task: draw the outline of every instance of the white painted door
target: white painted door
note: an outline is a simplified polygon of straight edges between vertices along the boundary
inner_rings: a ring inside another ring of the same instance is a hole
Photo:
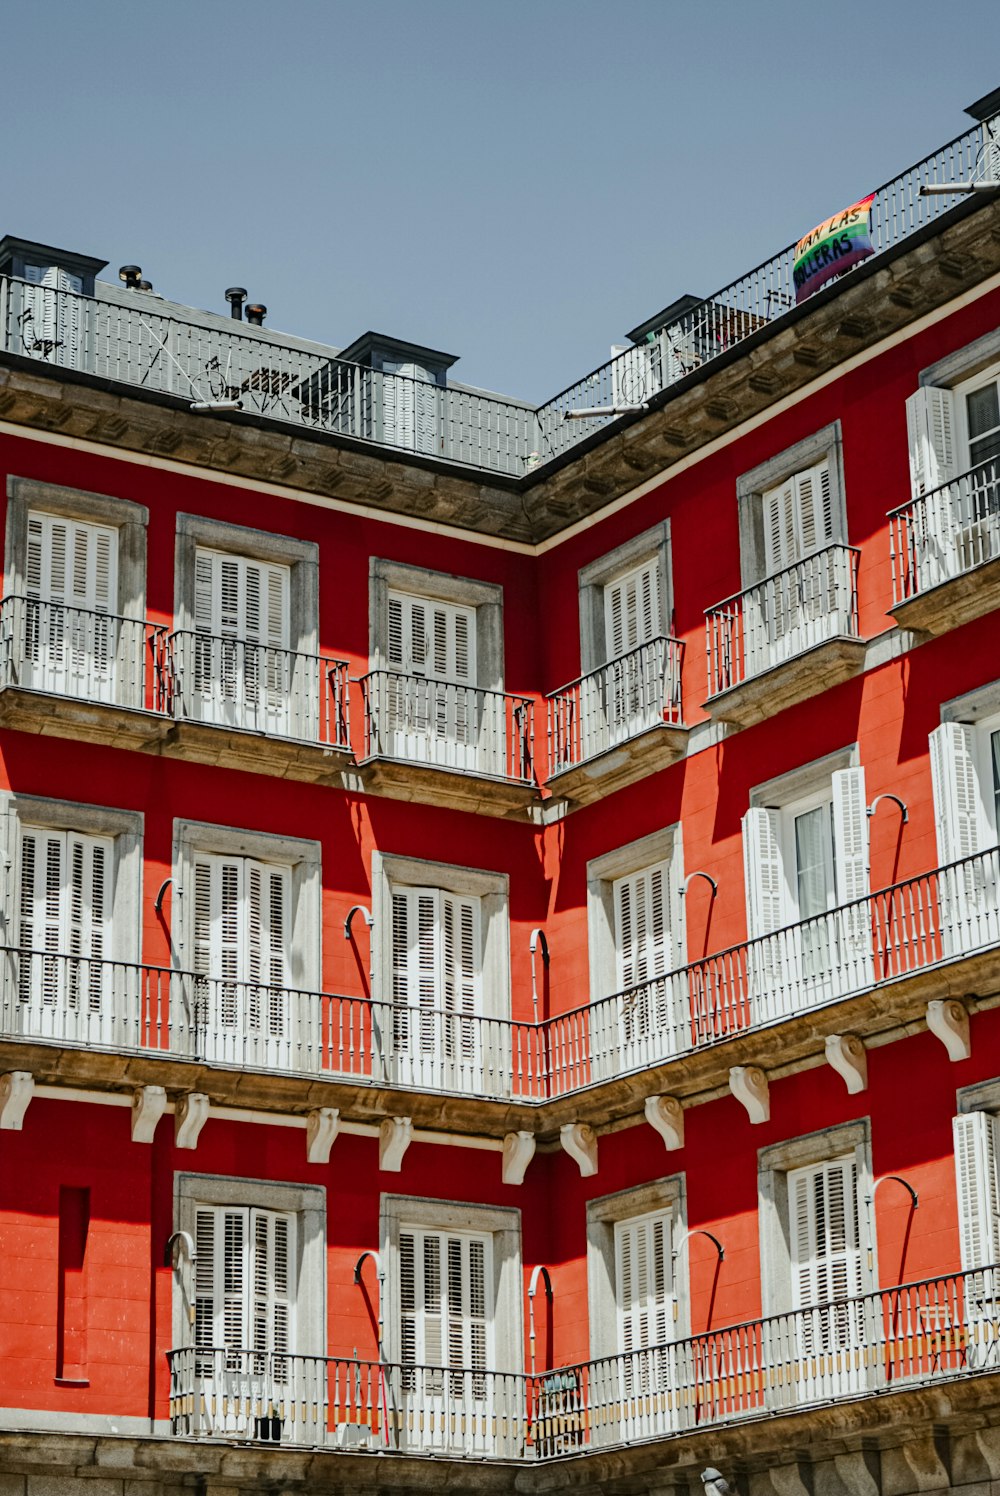
[[[953,1118],[957,1197],[962,1268],[964,1275],[964,1315],[968,1341],[964,1356],[968,1365],[976,1368],[1000,1366],[1000,1123],[994,1114],[974,1111]],[[931,1328],[938,1334],[955,1327],[938,1323]]]
[[[860,1297],[863,1287],[856,1161],[852,1155],[787,1173],[794,1338],[797,1351],[797,1401],[821,1400],[863,1391],[870,1385],[875,1359],[865,1355],[865,1309]]]
[[[672,1222],[668,1212],[656,1212],[614,1224],[616,1298],[619,1344],[620,1437],[628,1441],[669,1432],[677,1422],[676,1381],[672,1345],[675,1335],[675,1288],[672,1269]]]
[[[618,1003],[617,1043],[619,1066],[615,1066],[611,1055],[608,1070],[646,1068],[674,1052],[678,1045],[680,1016],[675,998],[675,981],[672,976],[679,966],[679,942],[675,933],[678,911],[673,869],[668,860],[616,880],[612,888],[615,927]]]
[[[114,528],[74,520],[38,511],[29,511],[27,526],[25,580],[26,597],[15,616],[23,619],[18,642],[19,683],[30,689],[106,702],[115,701],[120,624],[116,616],[118,533]]]
[[[392,1053],[395,1078],[408,1084],[474,1093],[483,1087],[482,982],[481,901],[433,888],[396,888],[392,895]]]
[[[308,1427],[300,1420],[311,1399],[303,1396],[303,1371],[295,1363],[296,1247],[294,1214],[251,1208],[207,1205],[197,1207],[195,1223],[195,1262],[192,1268],[196,1391],[202,1396],[203,1428],[213,1433],[271,1440],[308,1437]]]
[[[502,772],[503,718],[491,722],[476,692],[476,609],[400,593],[389,593],[387,671],[378,704],[383,750],[391,757],[461,770],[484,769],[488,772]]]
[[[308,1055],[304,1017],[293,1009],[296,996],[289,989],[291,945],[291,867],[243,858],[199,853],[194,862],[193,961],[192,1023],[198,1051],[213,1059],[264,1068],[301,1067]]]
[[[290,649],[290,567],[200,548],[195,557],[194,639],[187,641],[182,656],[181,690],[187,712],[198,720],[281,736],[288,735],[292,718],[289,695],[293,677]]]
[[[13,1031],[66,1042],[109,1044],[115,1041],[114,982],[109,965],[112,955],[112,912],[114,864],[113,838],[25,826],[20,831],[19,861],[17,978],[11,993]]]
[[[400,1348],[402,1416],[401,1444],[404,1448],[490,1454],[495,1448],[493,1368],[495,1364],[492,1239],[486,1234],[403,1227],[399,1240]]]
[[[745,615],[747,675],[757,674],[795,656],[827,638],[846,631],[845,611],[851,599],[844,596],[843,567],[836,554],[825,549],[834,539],[833,495],[829,463],[825,460],[794,475],[762,495],[766,576],[747,596]]]

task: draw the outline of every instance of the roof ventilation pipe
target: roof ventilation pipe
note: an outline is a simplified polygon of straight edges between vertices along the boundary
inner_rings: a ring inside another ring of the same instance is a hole
[[[248,294],[246,289],[241,287],[230,287],[224,293],[225,299],[229,302],[231,309],[231,316],[233,320],[242,321],[244,303]]]
[[[264,319],[267,313],[267,307],[262,304],[251,304],[246,306],[245,310],[246,320],[253,325],[258,327],[263,326]]]

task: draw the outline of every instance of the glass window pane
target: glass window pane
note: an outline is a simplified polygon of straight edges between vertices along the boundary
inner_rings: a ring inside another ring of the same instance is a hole
[[[797,816],[794,822],[798,903],[799,919],[806,919],[826,911],[833,905],[834,879],[831,827],[831,806],[823,805]]]

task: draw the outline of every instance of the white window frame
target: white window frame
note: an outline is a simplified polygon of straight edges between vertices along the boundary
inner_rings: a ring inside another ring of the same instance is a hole
[[[123,631],[115,677],[115,704],[139,709],[145,705],[141,689],[148,662],[143,626],[146,618],[146,572],[148,507],[131,500],[99,494],[11,475],[7,480],[7,510],[5,532],[4,597],[26,597],[27,593],[28,519],[33,511],[83,523],[109,527],[117,532],[115,615],[132,624]]]
[[[369,569],[369,654],[371,671],[391,670],[388,655],[389,622],[388,603],[390,591],[405,593],[420,599],[454,604],[475,609],[475,648],[476,678],[473,684],[477,689],[500,692],[504,691],[503,589],[500,585],[408,565],[372,556]]]
[[[580,628],[580,674],[584,677],[609,662],[605,606],[605,588],[649,561],[655,561],[659,576],[661,618],[658,633],[669,636],[672,628],[673,606],[670,541],[670,520],[665,520],[612,550],[578,571],[578,593]]]
[[[954,471],[939,481],[946,482],[969,469],[967,421],[964,396],[995,379],[1000,379],[1000,330],[994,330],[968,344],[921,370],[918,379],[918,388],[936,388],[950,391],[955,396],[954,451]]]
[[[295,1343],[291,1355],[321,1357],[326,1354],[326,1190],[324,1186],[283,1184],[249,1178],[181,1173],[174,1174],[173,1212],[176,1231],[186,1232],[194,1241],[196,1209],[209,1206],[257,1209],[291,1214],[296,1217],[296,1284]],[[180,1245],[174,1255],[172,1306],[172,1345],[176,1348],[190,1347],[194,1343],[190,1312],[193,1305],[193,1284],[188,1255]]]
[[[830,476],[833,535],[826,545],[848,544],[848,534],[841,422],[836,420],[738,477],[736,483],[740,544],[742,589],[747,590],[768,577],[764,526],[764,495],[796,475],[826,460]]]
[[[681,1172],[645,1184],[593,1199],[586,1205],[588,1310],[590,1354],[592,1359],[614,1356],[620,1353],[615,1225],[655,1213],[668,1214],[671,1220],[674,1287],[677,1309],[674,1339],[681,1340],[691,1335],[689,1280],[687,1253],[679,1254],[679,1245],[687,1226],[686,1176]]]

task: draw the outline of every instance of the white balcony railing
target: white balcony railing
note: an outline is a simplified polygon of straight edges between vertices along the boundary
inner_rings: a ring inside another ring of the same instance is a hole
[[[1000,557],[1000,463],[993,459],[889,513],[894,605],[899,604]]]
[[[710,608],[706,613],[709,689],[711,698],[790,660],[827,641],[839,637],[858,638],[857,585],[858,549],[838,544],[830,546]]]
[[[342,661],[199,631],[175,631],[166,638],[167,708],[177,718],[349,750],[348,666]]]
[[[536,1460],[671,1437],[693,1428],[759,1418],[820,1403],[847,1402],[876,1393],[925,1387],[1000,1367],[1000,1268],[993,1266],[971,1273],[955,1273],[822,1303],[609,1357],[529,1375],[459,1367],[445,1368],[268,1353],[242,1349],[181,1349],[169,1351],[171,1431],[180,1438],[211,1438],[464,1457]]]
[[[378,669],[359,679],[365,705],[365,758],[379,758],[424,765],[528,785],[533,783],[534,703],[528,698],[442,680]]]
[[[15,688],[103,704],[156,711],[162,710],[161,669],[165,630],[142,620],[17,595],[5,597],[0,605],[0,689]]]
[[[549,774],[556,774],[588,761],[664,723],[681,726],[680,668],[684,645],[674,639],[662,635],[591,672],[548,696]]]

